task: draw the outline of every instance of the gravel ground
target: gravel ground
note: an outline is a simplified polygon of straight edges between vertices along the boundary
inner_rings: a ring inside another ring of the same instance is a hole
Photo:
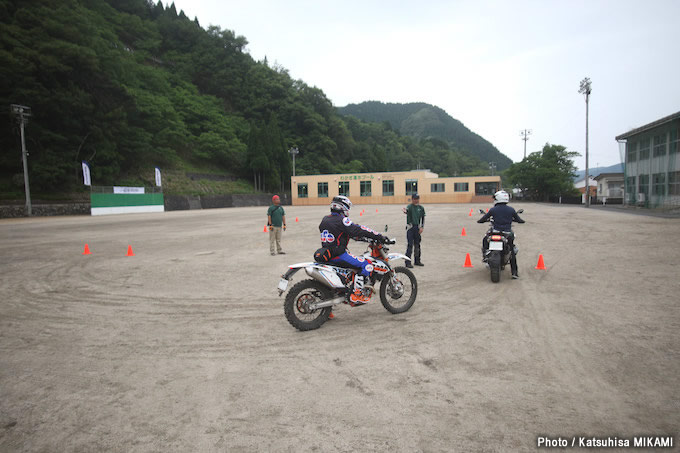
[[[408,313],[391,316],[376,300],[361,308],[337,307],[335,318],[316,331],[300,333],[287,324],[275,287],[287,264],[308,260],[319,245],[317,226],[326,207],[286,207],[289,228],[282,242],[288,255],[269,256],[265,208],[239,208],[98,217],[12,219],[0,220],[0,451],[90,452],[285,451],[536,451],[537,436],[590,436],[677,435],[680,422],[680,282],[677,264],[680,221],[577,207],[524,204],[526,224],[516,226],[521,280],[512,281],[506,268],[499,284],[491,284],[488,271],[480,262],[480,241],[486,227],[467,215],[473,205],[428,205],[422,248],[425,267],[415,269],[419,284],[418,300]],[[387,224],[399,242],[392,250],[405,251],[404,217],[399,206],[356,206],[352,219],[380,230]],[[539,253],[544,255],[547,270],[534,270]],[[474,269],[462,268],[466,252],[472,254]],[[352,252],[363,252],[364,244],[354,244]],[[81,255],[86,242],[93,255]],[[125,256],[129,244],[137,256]]]

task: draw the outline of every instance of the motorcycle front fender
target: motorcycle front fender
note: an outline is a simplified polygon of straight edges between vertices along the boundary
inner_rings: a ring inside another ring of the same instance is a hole
[[[391,253],[389,254],[388,255],[388,261],[391,261],[397,259],[404,259],[410,261],[411,261],[411,258],[403,254],[397,253]]]

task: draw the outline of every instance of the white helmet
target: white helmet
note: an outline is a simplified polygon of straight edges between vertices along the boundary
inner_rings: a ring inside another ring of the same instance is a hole
[[[332,201],[330,205],[330,210],[334,212],[341,212],[346,218],[349,214],[349,210],[352,208],[352,203],[348,197],[344,196],[335,196]]]
[[[505,191],[504,190],[500,190],[495,193],[493,197],[494,199],[494,204],[504,203],[508,203],[510,198],[509,194]]]

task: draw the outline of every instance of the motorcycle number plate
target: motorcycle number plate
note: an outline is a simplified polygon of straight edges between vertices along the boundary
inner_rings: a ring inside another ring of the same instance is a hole
[[[278,285],[278,289],[282,291],[286,291],[289,281],[284,278],[282,278],[279,283]]]
[[[489,250],[495,250],[502,251],[503,249],[503,242],[499,241],[491,241],[489,244]]]

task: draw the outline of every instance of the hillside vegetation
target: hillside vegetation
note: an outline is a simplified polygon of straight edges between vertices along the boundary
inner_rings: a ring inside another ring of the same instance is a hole
[[[377,122],[388,122],[393,129],[398,131],[402,134],[421,140],[435,139],[445,142],[453,151],[477,158],[484,163],[495,162],[498,170],[503,170],[509,167],[512,161],[489,142],[466,127],[459,121],[453,118],[440,108],[426,103],[411,103],[405,104],[370,101],[357,104],[353,104],[340,108],[339,112],[345,115],[351,115],[362,120]],[[456,170],[452,168],[449,173]]]
[[[292,170],[288,148],[298,146],[297,170],[299,174],[343,172],[411,170],[419,165],[447,175],[487,173],[487,165],[474,156],[477,150],[445,137],[439,138],[425,130],[418,132],[421,122],[413,121],[396,127],[390,123],[375,123],[340,115],[321,89],[292,78],[284,67],[253,59],[247,51],[248,39],[216,26],[204,27],[174,7],[142,0],[32,0],[0,0],[0,105],[4,105],[5,120],[0,121],[0,192],[5,197],[19,197],[24,193],[18,127],[9,112],[9,103],[31,106],[34,114],[26,129],[31,186],[36,195],[66,193],[82,190],[81,159],[91,164],[93,185],[152,184],[154,165],[177,176],[169,190],[179,193],[201,190],[183,186],[181,172],[224,174],[240,183],[206,185],[211,191],[278,190],[287,188]]]

